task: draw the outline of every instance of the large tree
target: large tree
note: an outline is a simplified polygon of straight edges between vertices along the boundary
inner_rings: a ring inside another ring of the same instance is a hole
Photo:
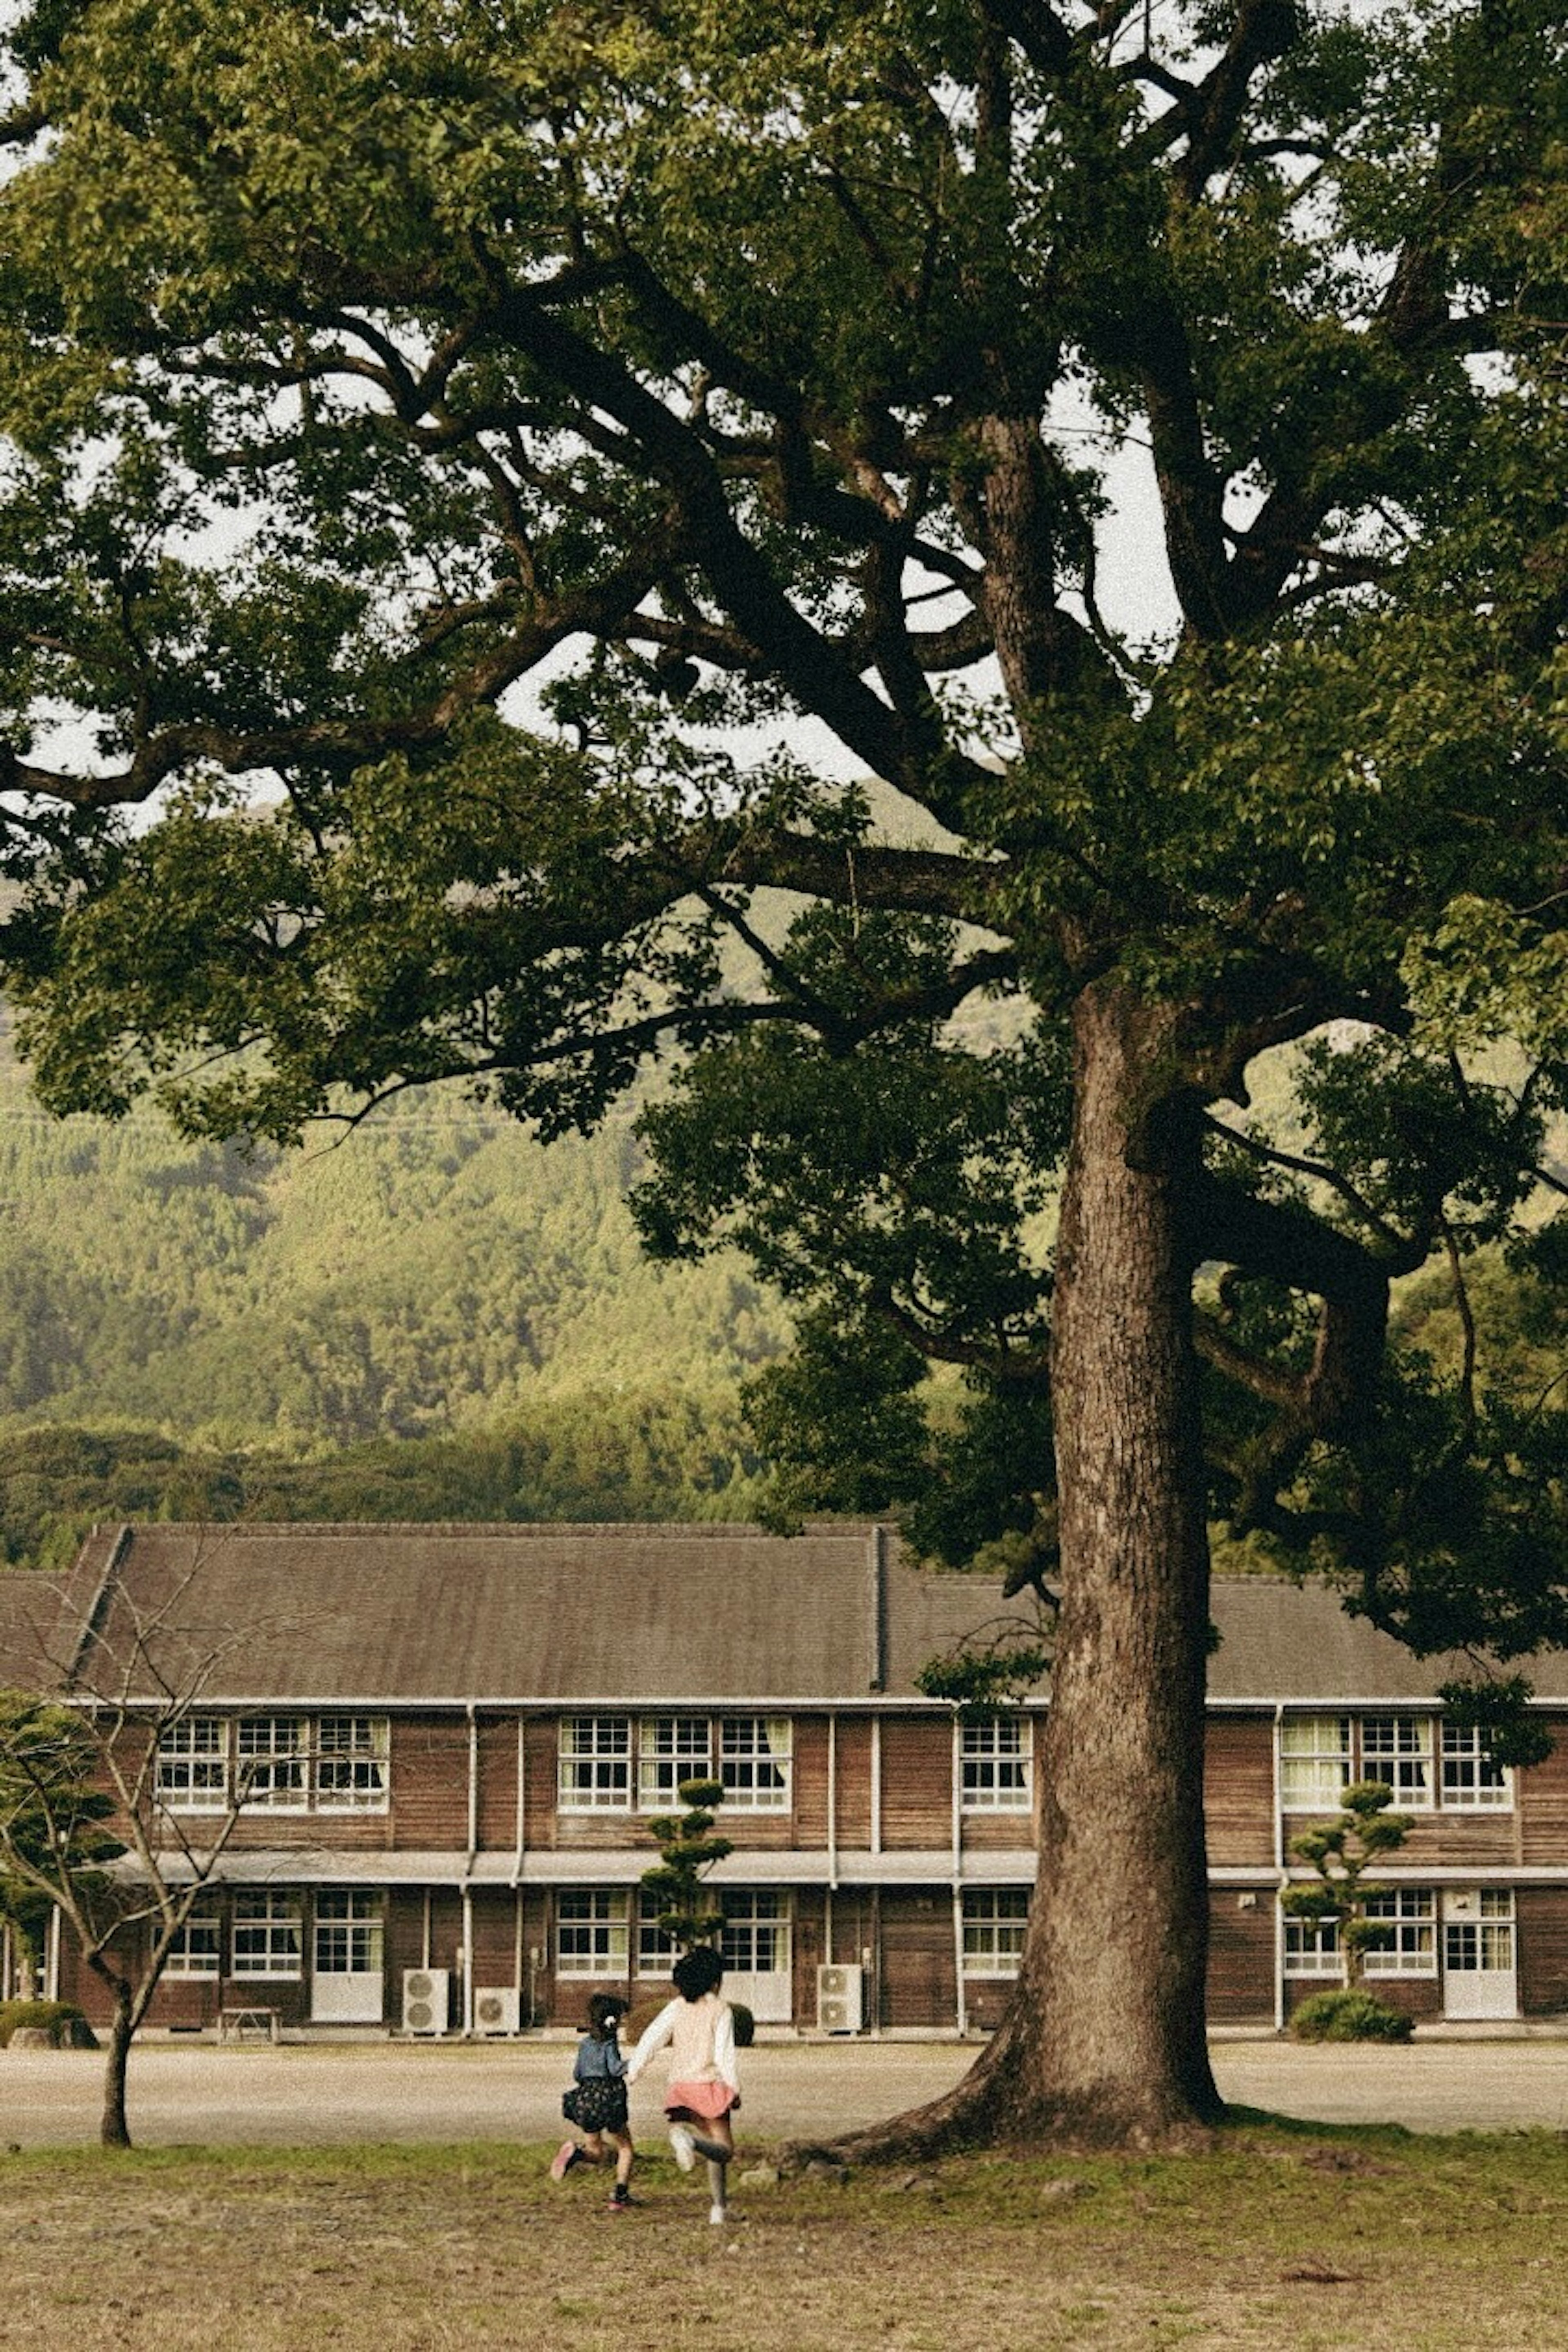
[[[965,2086],[917,2131],[1179,2132],[1218,2112],[1204,2042],[1203,1701],[1210,1508],[1343,1576],[1358,1605],[1424,1645],[1486,1638],[1505,1656],[1563,1631],[1558,1417],[1494,1409],[1474,1379],[1384,1369],[1390,1280],[1537,1216],[1536,1166],[1564,1080],[1563,647],[1568,74],[1548,0],[37,0],[13,36],[15,173],[4,193],[5,660],[15,914],[8,959],[46,1099],[114,1112],[149,1084],[190,1129],[295,1136],[308,1119],[443,1078],[476,1085],[548,1134],[597,1118],[659,1047],[687,1056],[678,1094],[653,1116],[649,1234],[677,1251],[732,1228],[799,1303],[801,1358],[758,1402],[812,1495],[867,1508],[905,1500],[918,1540],[952,1558],[990,1540],[1058,1599],[1039,1890],[1015,2007]],[[1258,1056],[1300,1046],[1296,1118],[1248,1128],[1238,1108]]]

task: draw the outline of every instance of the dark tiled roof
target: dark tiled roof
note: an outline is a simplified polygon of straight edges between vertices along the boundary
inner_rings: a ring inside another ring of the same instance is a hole
[[[1221,1647],[1209,1664],[1210,1698],[1220,1700],[1430,1700],[1444,1682],[1475,1675],[1475,1661],[1447,1654],[1418,1659],[1393,1639],[1345,1612],[1334,1593],[1321,1584],[1299,1587],[1289,1580],[1259,1576],[1215,1580],[1213,1615],[1222,1635]],[[1549,1652],[1519,1661],[1517,1667],[1542,1697],[1568,1697],[1568,1652]]]
[[[974,1630],[1019,1614],[992,1581],[914,1570],[874,1528],[836,1526],[782,1539],[743,1526],[153,1526],[96,1535],[63,1582],[18,1572],[0,1576],[0,1683],[63,1679],[79,1651],[83,1686],[107,1695],[125,1678],[146,1693],[153,1661],[167,1686],[235,1703],[458,1703],[467,1700],[827,1702],[912,1696],[917,1669]],[[1331,1592],[1268,1578],[1218,1581],[1213,1609],[1224,1639],[1210,1668],[1210,1696],[1220,1703],[1427,1699],[1462,1664],[1419,1660],[1342,1612]],[[1523,1662],[1542,1696],[1568,1697],[1568,1654]]]

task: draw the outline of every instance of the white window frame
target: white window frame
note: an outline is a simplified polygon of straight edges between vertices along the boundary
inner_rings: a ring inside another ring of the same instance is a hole
[[[1368,1947],[1363,1954],[1363,1973],[1368,1977],[1434,1977],[1437,1974],[1436,1898],[1430,1889],[1400,1888],[1367,1895],[1362,1906],[1365,1918],[1394,1927],[1395,1943],[1385,1948]]]
[[[729,1811],[786,1812],[791,1809],[793,1790],[793,1726],[789,1717],[748,1715],[721,1717],[719,1728],[717,1776],[724,1790],[723,1804]]]
[[[1029,1906],[1029,1890],[1023,1887],[974,1887],[962,1891],[963,1967],[965,1977],[1016,1979],[1021,1966]]]
[[[960,1724],[960,1767],[962,1810],[966,1812],[1027,1812],[1032,1807],[1033,1726],[1025,1717],[1012,1716]]]
[[[304,1811],[310,1807],[310,1722],[303,1717],[282,1713],[238,1717],[236,1725],[236,1782],[244,1810]]]
[[[170,1812],[223,1812],[228,1809],[230,1787],[229,1719],[218,1715],[191,1714],[162,1727],[158,1735],[154,1778],[154,1799],[160,1806]]]
[[[621,1889],[572,1889],[557,1890],[554,1913],[555,1972],[558,1978],[626,1979],[629,1947],[629,1893]]]
[[[563,1811],[632,1811],[634,1744],[632,1717],[623,1715],[573,1715],[561,1717],[558,1738],[558,1808]]]
[[[1280,1811],[1290,1813],[1319,1813],[1342,1810],[1343,1790],[1351,1783],[1352,1765],[1352,1717],[1344,1713],[1285,1715],[1279,1726]]]
[[[384,1717],[333,1712],[318,1717],[312,1743],[312,1781],[315,1811],[321,1813],[385,1812],[388,1805],[389,1719]]]
[[[1286,1978],[1331,1978],[1338,1982],[1344,1977],[1344,1958],[1339,1942],[1339,1920],[1286,1914],[1284,1919],[1283,1964]]]
[[[1442,1809],[1447,1811],[1511,1811],[1515,1803],[1512,1768],[1497,1763],[1486,1752],[1480,1727],[1443,1721],[1440,1738],[1440,1782]]]
[[[304,1942],[302,1905],[298,1895],[268,1889],[243,1889],[235,1894],[231,1935],[230,1977],[238,1980],[299,1981],[302,1975]]]
[[[787,1973],[791,1967],[794,1915],[792,1898],[786,1891],[737,1886],[721,1890],[718,1898],[724,1920],[719,1942],[726,1974],[759,1976]],[[765,1943],[771,1957],[765,1961],[759,1956]]]
[[[681,1948],[678,1941],[658,1928],[657,1913],[651,1911],[638,1914],[635,1951],[635,1971],[637,1977],[668,1979]]]
[[[217,1903],[210,1899],[197,1903],[187,1915],[170,1946],[163,1971],[167,1979],[183,1981],[214,1981],[222,1974],[222,1916]]]
[[[1359,1725],[1362,1779],[1393,1788],[1395,1805],[1405,1811],[1431,1811],[1435,1804],[1433,1719],[1426,1715],[1380,1711],[1362,1716]]]
[[[312,1943],[312,1969],[316,1976],[375,1975],[384,1970],[385,1905],[384,1895],[342,1888],[319,1890],[315,1898]]]
[[[685,1780],[712,1779],[712,1723],[707,1716],[675,1715],[643,1717],[637,1727],[637,1811],[647,1813],[668,1812],[679,1804],[679,1785]]]

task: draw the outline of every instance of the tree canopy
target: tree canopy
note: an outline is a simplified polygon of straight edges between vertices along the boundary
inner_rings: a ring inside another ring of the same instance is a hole
[[[953,1558],[991,1541],[1059,1597],[1041,1884],[1016,2013],[1051,2010],[1050,2047],[999,2035],[982,2101],[991,2117],[1148,2132],[1215,2109],[1201,2040],[1202,1832],[1196,1807],[1208,1507],[1344,1579],[1357,1604],[1427,1649],[1468,1641],[1510,1654],[1564,1632],[1561,1404],[1499,1411],[1473,1380],[1387,1369],[1390,1279],[1504,1240],[1545,1278],[1562,1261],[1548,1136],[1568,1081],[1563,712],[1568,81],[1559,10],[1545,0],[882,0],[882,4],[423,0],[38,0],[10,37],[17,169],[2,194],[7,861],[22,892],[5,950],[46,1101],[116,1112],[149,1087],[191,1132],[272,1136],[430,1081],[461,1081],[552,1135],[596,1120],[658,1048],[687,1057],[675,1097],[646,1117],[659,1170],[640,1211],[655,1245],[678,1255],[732,1234],[797,1309],[801,1348],[758,1407],[818,1498],[909,1505],[920,1540]],[[1300,1127],[1247,1124],[1248,1066],[1302,1044]],[[921,1379],[934,1361],[966,1381],[962,1438],[933,1439]],[[882,779],[904,816],[880,824],[859,777]]]

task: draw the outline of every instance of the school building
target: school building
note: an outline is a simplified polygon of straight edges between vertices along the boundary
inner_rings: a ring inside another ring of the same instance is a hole
[[[577,2023],[590,1991],[658,1992],[670,1962],[638,1883],[658,1856],[647,1827],[689,1777],[718,1779],[731,1854],[714,1870],[730,1992],[773,2030],[953,2035],[992,2025],[1016,1973],[1037,1869],[1044,1691],[997,1721],[967,1725],[916,1688],[921,1665],[1013,1610],[994,1585],[914,1568],[887,1528],[833,1525],[785,1539],[738,1526],[147,1526],[98,1531],[65,1580],[0,1574],[0,1684],[61,1693],[152,1748],[149,1783],[171,1872],[222,1848],[167,1968],[150,2023],[187,2032],[259,2020],[280,2031],[506,2034]],[[1425,2018],[1568,2019],[1568,1655],[1550,1654],[1529,1668],[1558,1747],[1542,1766],[1501,1769],[1435,1696],[1456,1663],[1415,1660],[1314,1588],[1252,1577],[1215,1584],[1205,1784],[1212,1907],[1210,2015],[1215,2024],[1282,2025],[1295,2001],[1342,1974],[1335,1930],[1283,1917],[1277,1891],[1294,1875],[1289,1840],[1356,1779],[1387,1780],[1415,1828],[1378,1876],[1393,1940],[1366,1964],[1378,1992]],[[56,1923],[44,1989],[101,2018],[105,2000]],[[16,1954],[0,1947],[0,1996],[18,1990]]]

